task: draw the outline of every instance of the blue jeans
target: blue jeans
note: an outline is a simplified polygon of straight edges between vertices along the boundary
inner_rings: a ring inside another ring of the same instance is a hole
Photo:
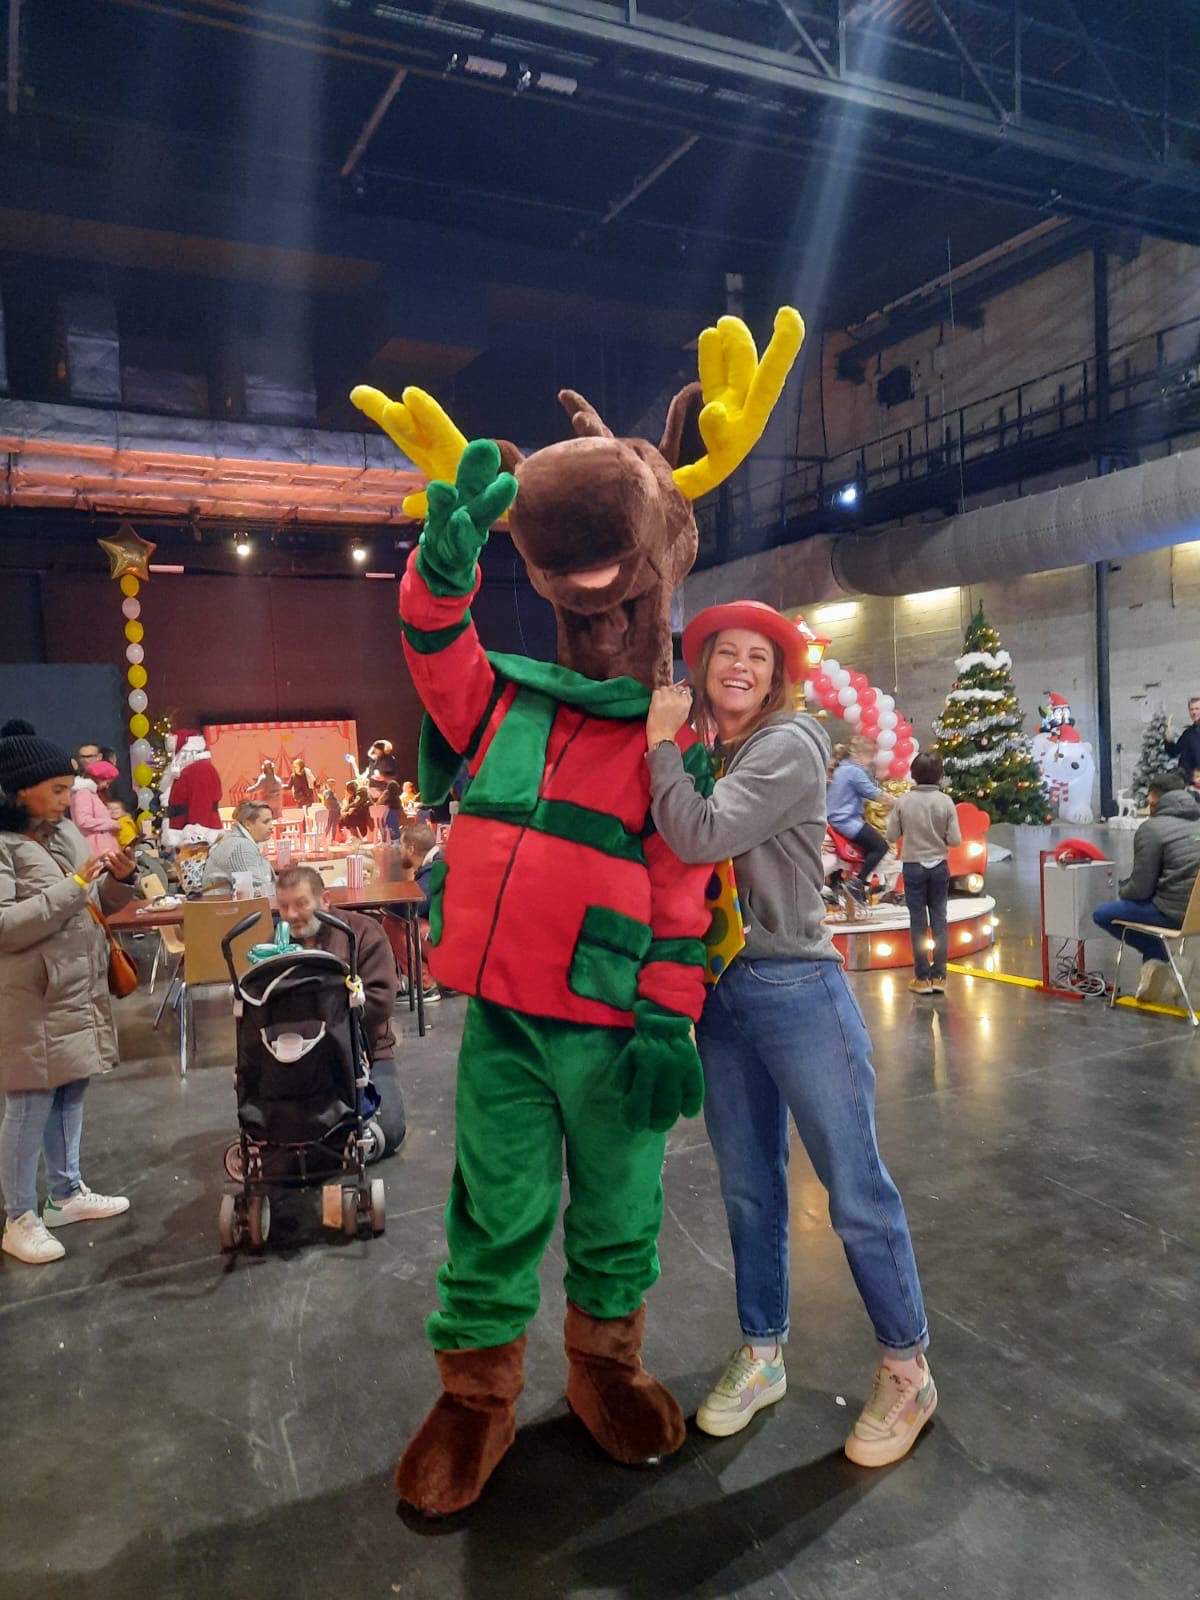
[[[950,877],[948,863],[944,861],[930,869],[917,862],[903,864],[904,893],[909,913],[915,976],[918,980],[945,979],[947,972],[948,939],[947,906]],[[926,941],[931,934],[933,941],[932,959]]]
[[[1165,927],[1176,925],[1159,911],[1152,901],[1118,900],[1097,906],[1093,914],[1093,920],[1100,929],[1119,941],[1124,931],[1113,926],[1117,920],[1139,922]],[[1166,960],[1166,952],[1161,942],[1146,934],[1127,932],[1126,945],[1142,954],[1143,959]]]
[[[830,1215],[881,1347],[910,1354],[927,1344],[927,1322],[903,1202],[879,1154],[874,1117],[874,1075],[866,1026],[840,966],[831,960],[734,960],[707,998],[696,1034],[706,1081],[705,1120],[717,1159],[733,1248],[739,1320],[749,1340],[786,1339],[789,1321],[788,1187],[789,1108],[817,1175],[829,1193]]]
[[[50,1197],[60,1203],[80,1191],[79,1151],[82,1123],[82,1102],[89,1080],[83,1077],[51,1090],[6,1093],[3,1121],[0,1125],[0,1186],[8,1219],[14,1219],[29,1211],[38,1212],[37,1176],[39,1152],[44,1149]]]

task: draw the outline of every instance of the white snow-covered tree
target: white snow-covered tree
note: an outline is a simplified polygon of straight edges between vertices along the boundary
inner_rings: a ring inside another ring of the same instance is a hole
[[[1023,733],[1024,718],[1011,675],[1012,657],[1002,647],[999,634],[985,621],[982,604],[966,631],[963,654],[955,663],[958,675],[949,694],[941,718],[934,722],[937,753],[942,757],[951,794],[956,801],[971,801],[986,811],[993,820],[1020,823],[1042,823],[1052,820],[1043,777],[1033,756],[1030,739]]]
[[[1168,732],[1168,718],[1166,712],[1160,709],[1152,714],[1144,733],[1139,760],[1133,776],[1131,787],[1134,798],[1143,806],[1148,802],[1148,791],[1150,780],[1173,764],[1164,747]]]

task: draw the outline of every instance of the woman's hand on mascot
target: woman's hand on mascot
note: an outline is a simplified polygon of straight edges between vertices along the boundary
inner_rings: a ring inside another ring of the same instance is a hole
[[[674,740],[676,734],[689,720],[692,709],[692,690],[689,684],[681,683],[656,689],[652,695],[646,726],[647,745],[651,750],[659,743]]]
[[[484,439],[470,442],[460,460],[454,485],[438,480],[431,481],[427,489],[428,515],[420,543],[423,566],[451,592],[467,593],[474,583],[475,568],[492,526],[503,516],[517,495],[516,477],[500,470],[500,452],[494,441]]]

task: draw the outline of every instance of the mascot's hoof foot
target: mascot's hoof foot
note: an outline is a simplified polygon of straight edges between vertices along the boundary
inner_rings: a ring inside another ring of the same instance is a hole
[[[512,1443],[516,1425],[515,1403],[523,1386],[524,1336],[509,1345],[482,1350],[438,1352],[444,1391],[396,1467],[395,1486],[400,1500],[427,1519],[438,1520],[460,1512],[474,1503]]]
[[[645,1314],[644,1306],[627,1318],[596,1319],[569,1303],[564,1340],[570,1364],[567,1395],[570,1408],[609,1456],[626,1466],[653,1467],[681,1447],[686,1437],[686,1425],[679,1405],[666,1388],[643,1369],[640,1356]]]

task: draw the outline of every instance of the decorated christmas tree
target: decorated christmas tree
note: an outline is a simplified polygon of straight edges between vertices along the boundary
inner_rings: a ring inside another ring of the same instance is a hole
[[[1138,764],[1133,776],[1131,788],[1134,797],[1141,806],[1148,803],[1148,789],[1150,780],[1173,764],[1164,747],[1164,742],[1168,735],[1168,719],[1165,711],[1159,710],[1152,714],[1145,730]]]
[[[982,604],[966,631],[964,653],[956,662],[957,678],[947,698],[942,717],[934,723],[937,753],[942,757],[951,794],[956,801],[970,801],[982,807],[994,821],[1040,824],[1052,820],[1041,771],[1033,757],[1030,742],[1023,732],[1024,716],[1016,695],[1011,673],[1012,657],[1002,648],[999,634],[985,621]]]

